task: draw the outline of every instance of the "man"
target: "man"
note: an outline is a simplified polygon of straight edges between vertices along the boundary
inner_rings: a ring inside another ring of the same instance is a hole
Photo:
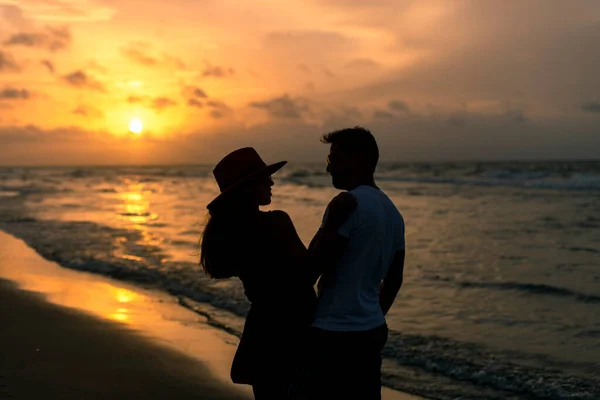
[[[321,141],[331,145],[327,163],[327,172],[331,175],[334,188],[346,191],[336,197],[325,212],[322,225],[309,247],[315,258],[322,266],[322,274],[318,283],[318,300],[316,312],[310,335],[312,348],[315,352],[310,364],[310,399],[356,398],[362,400],[381,399],[381,351],[387,340],[388,330],[385,317],[402,285],[405,251],[403,218],[391,200],[376,185],[374,175],[379,156],[378,146],[372,134],[361,126],[332,132],[322,136]],[[355,202],[355,207],[346,221],[336,232],[331,232],[326,221],[333,216],[329,211],[348,207],[350,194]]]

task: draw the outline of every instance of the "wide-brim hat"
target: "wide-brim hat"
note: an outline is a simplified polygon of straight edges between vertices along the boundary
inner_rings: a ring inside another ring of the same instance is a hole
[[[268,165],[264,162],[255,149],[251,147],[245,147],[234,151],[225,156],[213,169],[213,174],[220,190],[220,194],[205,207],[210,210],[215,204],[222,200],[224,196],[230,193],[244,183],[260,174],[271,175],[277,171],[285,165],[288,161],[282,161]]]

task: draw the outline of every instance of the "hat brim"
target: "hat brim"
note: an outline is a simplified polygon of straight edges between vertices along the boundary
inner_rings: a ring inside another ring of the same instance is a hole
[[[282,161],[266,166],[248,175],[227,188],[227,189],[223,191],[205,207],[209,210],[225,196],[241,186],[242,184],[255,177],[262,174],[270,175],[276,172],[280,169],[287,164],[287,161]]]

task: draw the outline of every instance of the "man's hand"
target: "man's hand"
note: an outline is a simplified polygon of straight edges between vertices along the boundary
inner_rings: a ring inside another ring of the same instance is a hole
[[[387,273],[380,286],[380,293],[379,295],[380,305],[384,315],[386,315],[393,303],[403,283],[403,278],[405,255],[405,250],[398,250],[395,254]]]
[[[328,214],[324,226],[324,230],[331,231],[337,231],[348,218],[351,213],[353,212],[357,205],[356,199],[350,192],[342,192],[333,198],[328,205]]]

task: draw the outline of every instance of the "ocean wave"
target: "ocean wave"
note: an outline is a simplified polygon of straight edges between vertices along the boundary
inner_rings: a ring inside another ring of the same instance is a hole
[[[600,253],[600,250],[592,248],[586,247],[570,247],[569,250],[575,252],[583,252],[596,253]]]
[[[435,276],[427,278],[431,280],[453,283],[461,288],[476,288],[509,291],[519,291],[527,294],[555,296],[571,298],[578,302],[591,304],[600,303],[600,296],[596,295],[577,292],[570,289],[544,284],[514,282],[510,281],[504,282],[466,281],[457,281],[448,277]]]
[[[483,346],[470,343],[464,343],[440,337],[416,335],[406,335],[392,331],[389,335],[388,343],[383,351],[384,357],[391,358],[400,365],[417,367],[422,370],[452,378],[457,381],[516,395],[520,398],[559,399],[597,399],[600,394],[600,380],[589,377],[578,377],[567,374],[560,370],[545,369],[537,368],[518,363],[536,357],[520,354],[495,352]],[[399,389],[405,389],[401,375],[389,377],[391,385]],[[599,373],[598,366],[591,366]],[[439,393],[427,393],[437,397]],[[504,395],[498,398],[511,398]],[[473,398],[468,394],[464,398]],[[488,395],[484,398],[492,398]]]
[[[531,294],[539,294],[566,297],[570,297],[576,301],[584,303],[600,303],[600,296],[576,292],[569,289],[542,284],[521,283],[515,282],[470,282],[464,281],[459,283],[459,285],[464,288],[481,288],[501,290],[510,290],[519,291]]]
[[[411,164],[381,163],[376,172],[376,180],[383,182],[401,182],[499,187],[509,187],[539,189],[577,191],[600,191],[600,162],[542,162],[536,163],[516,162],[514,163],[415,163]],[[315,166],[311,168],[291,165],[281,176],[284,181],[301,185],[315,185],[314,179],[327,175],[321,166]]]
[[[72,192],[72,190],[65,188],[54,186],[53,185],[37,184],[28,182],[28,183],[8,185],[4,185],[0,186],[0,192],[10,193],[13,195],[9,197],[24,196],[34,194],[44,194],[61,193],[65,193]]]
[[[16,197],[20,195],[20,192],[16,191],[4,190],[1,188],[0,189],[0,198],[5,197]]]

